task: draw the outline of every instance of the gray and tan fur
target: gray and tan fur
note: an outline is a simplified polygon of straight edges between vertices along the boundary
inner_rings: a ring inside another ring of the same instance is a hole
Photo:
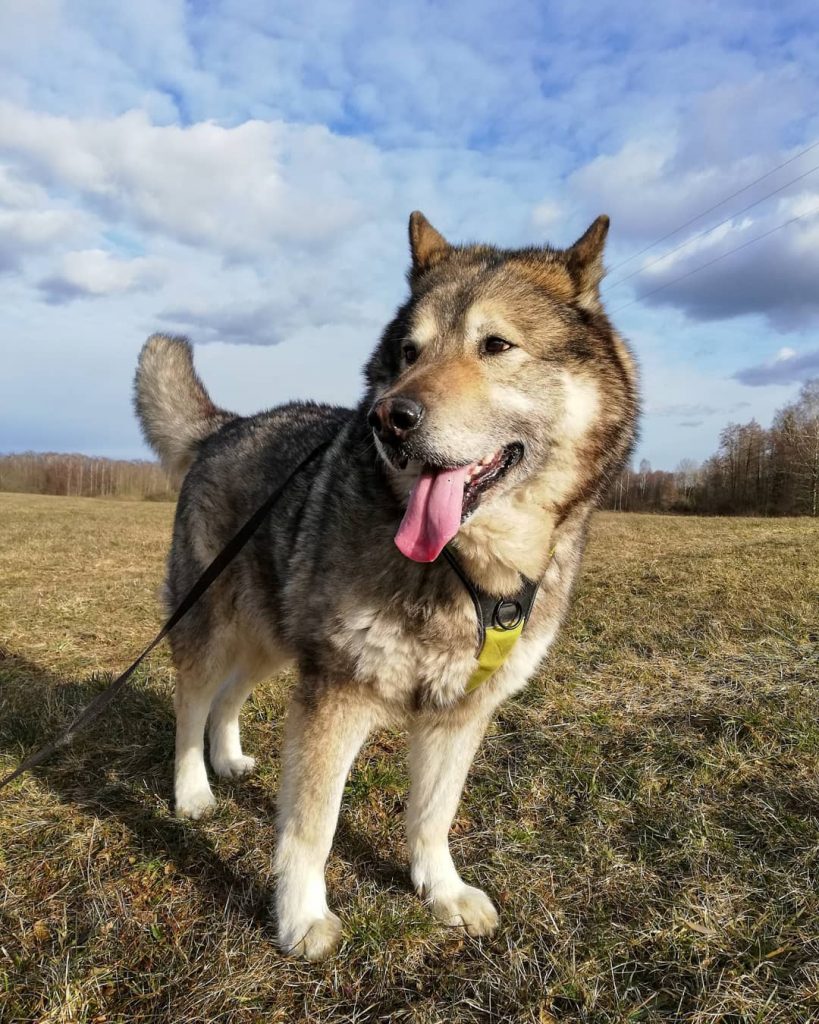
[[[185,470],[168,566],[167,603],[172,608],[222,546],[295,465],[325,439],[331,445],[292,481],[269,519],[171,637],[177,675],[175,796],[178,815],[197,819],[214,805],[204,759],[204,731],[209,720],[210,764],[219,777],[240,777],[255,764],[240,747],[239,712],[254,684],[294,662],[299,675],[286,720],[276,859],[278,932],[281,948],[315,959],[333,952],[342,926],[327,906],[324,876],[345,780],[359,748],[374,727],[399,724],[408,730],[411,784],[406,821],[412,881],[439,919],[481,936],[495,929],[498,915],[487,894],[462,882],[449,852],[448,833],[472,759],[494,710],[535,674],[559,628],[580,566],[590,512],[631,451],[637,413],[635,363],[601,307],[598,289],[608,220],[600,217],[572,248],[504,251],[485,245],[452,246],[417,212],[410,218],[410,295],[386,329],[366,368],[366,392],[355,410],[299,402],[245,418],[216,409],[193,369],[191,346],[184,339],[154,335],[142,350],[136,378],[136,405],[146,437],[171,470]],[[509,659],[493,677],[467,696],[464,688],[475,666],[476,624],[470,597],[443,558],[423,565],[403,557],[393,542],[411,487],[422,466],[464,466],[512,443],[523,455],[485,495],[451,543],[466,570],[484,590],[499,595],[517,590],[521,574],[543,581],[528,626]],[[402,395],[422,405],[425,417],[411,435],[390,446],[368,422],[371,412]],[[486,337],[502,338],[514,347],[489,355]]]

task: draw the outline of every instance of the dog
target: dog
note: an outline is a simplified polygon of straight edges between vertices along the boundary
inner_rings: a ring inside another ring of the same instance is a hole
[[[315,456],[295,474],[262,527],[171,635],[176,681],[175,807],[180,817],[199,818],[214,806],[203,753],[207,723],[211,769],[220,777],[238,778],[255,766],[240,744],[239,712],[254,684],[294,663],[299,672],[284,727],[276,854],[278,943],[283,950],[315,960],[331,955],[341,937],[341,922],[327,906],[324,874],[346,778],[358,750],[375,727],[398,724],[408,730],[410,786],[406,819],[412,882],[439,920],[479,937],[493,932],[499,919],[490,897],[461,879],[449,851],[448,834],[471,761],[496,707],[523,687],[540,666],[565,616],[583,554],[590,514],[631,453],[639,410],[636,361],[603,310],[599,291],[608,218],[602,215],[566,250],[543,246],[510,251],[482,244],[452,245],[417,211],[410,216],[409,295],[385,330],[365,369],[366,392],[355,409],[297,402],[244,418],[215,407],[194,369],[191,345],[183,338],[154,334],[142,348],[135,380],[135,406],[146,438],[171,473],[183,474],[164,595],[172,609],[233,534],[302,460]]]

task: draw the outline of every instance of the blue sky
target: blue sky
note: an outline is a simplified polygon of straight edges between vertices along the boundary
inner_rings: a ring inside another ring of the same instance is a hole
[[[711,454],[728,420],[764,422],[819,368],[819,169],[819,147],[791,160],[819,139],[819,9],[806,1],[771,4],[696,0],[664,5],[602,0],[579,4],[472,2],[226,2],[5,0],[0,9],[0,277],[3,317],[0,387],[0,450],[74,450],[125,457],[146,455],[130,407],[131,378],[140,344],[155,329],[183,331],[197,343],[197,362],[217,402],[245,413],[296,397],[354,403],[361,389],[360,367],[405,290],[406,218],[418,207],[453,241],[481,239],[502,244],[569,243],[602,211],[612,216],[606,301],[642,363],[646,411],[639,453],[659,468]],[[788,159],[792,162],[637,259],[622,261]],[[722,254],[768,232],[769,236],[721,259]]]

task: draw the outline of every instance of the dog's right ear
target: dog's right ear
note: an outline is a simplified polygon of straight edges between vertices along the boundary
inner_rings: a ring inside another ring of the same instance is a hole
[[[446,240],[430,223],[420,211],[414,211],[409,217],[409,235],[412,263],[409,276],[411,283],[415,283],[424,273],[447,257],[453,248]]]
[[[568,269],[574,280],[577,288],[577,304],[596,311],[600,309],[600,301],[599,286],[604,275],[603,256],[605,243],[610,223],[608,215],[600,215],[586,231],[565,253],[565,257]]]

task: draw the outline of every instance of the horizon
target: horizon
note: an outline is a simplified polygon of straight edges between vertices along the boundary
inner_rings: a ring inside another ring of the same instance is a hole
[[[0,449],[0,459],[30,455],[37,456],[52,456],[60,458],[80,458],[105,460],[114,462],[143,463],[161,468],[166,474],[160,459],[147,445],[143,445],[143,452],[133,456],[112,456],[93,451],[46,449],[24,449],[8,450]],[[642,463],[644,459],[648,464],[648,472],[657,472],[672,475],[680,471],[680,463],[693,462],[693,466],[686,466],[687,471],[702,468],[707,461],[718,454],[719,442],[718,437],[714,450],[702,459],[694,460],[683,454],[675,466],[657,466],[651,463],[650,459],[638,458],[638,449],[631,455],[624,468],[624,472],[638,473],[643,471]],[[759,423],[753,418],[740,424],[733,421],[727,422],[722,429],[732,426],[749,426],[756,423],[767,431],[770,427]]]

